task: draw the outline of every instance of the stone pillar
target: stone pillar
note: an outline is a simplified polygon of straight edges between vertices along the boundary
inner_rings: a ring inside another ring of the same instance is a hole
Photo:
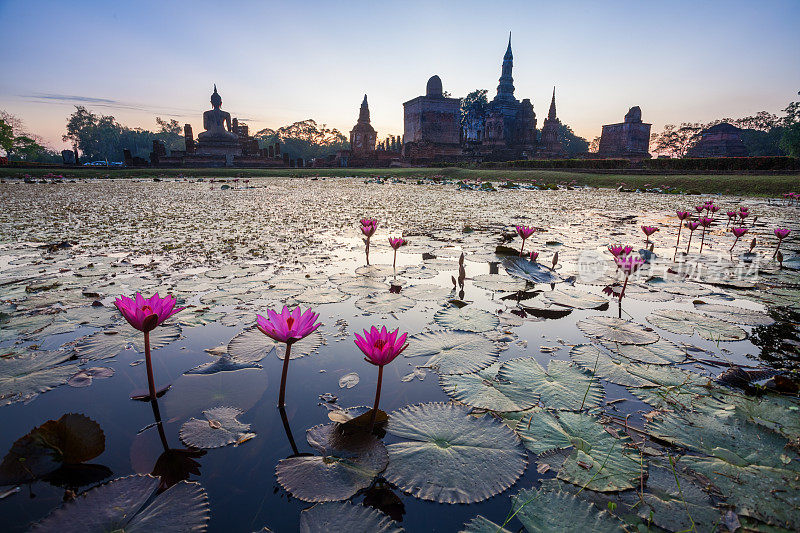
[[[274,146],[275,146],[275,156],[277,157],[281,155],[280,143],[278,142],[276,142]]]
[[[290,162],[289,154],[285,153],[282,156],[284,164],[284,165],[288,167]],[[276,146],[277,148],[277,143]]]
[[[274,158],[275,156],[274,145],[269,145],[268,148],[268,157],[270,158]]]
[[[185,144],[186,154],[195,154],[195,145],[193,136],[193,132],[192,128],[190,124],[185,124],[184,129]]]

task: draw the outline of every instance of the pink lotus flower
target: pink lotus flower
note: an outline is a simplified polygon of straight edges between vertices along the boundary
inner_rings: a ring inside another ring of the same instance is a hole
[[[530,237],[535,231],[535,228],[531,227],[517,225],[516,228],[517,234],[521,237],[522,241],[520,252],[520,256],[522,256],[522,253],[526,239]]]
[[[162,324],[167,318],[184,309],[184,307],[175,308],[176,301],[175,298],[169,295],[162,299],[157,293],[149,298],[144,298],[138,291],[133,299],[123,295],[115,300],[115,304],[118,309],[131,326],[140,331],[145,332],[151,331],[156,327]]]
[[[534,263],[537,261],[539,254],[538,252],[530,252],[529,256],[530,262]]]
[[[731,247],[729,251],[732,252],[733,249],[738,241],[742,236],[748,232],[748,229],[743,227],[739,227],[737,228],[732,228],[731,231],[734,235],[735,236],[735,240]]]
[[[373,219],[368,219],[364,218],[366,219],[361,219],[361,232],[365,235],[366,239],[364,240],[365,246],[366,264],[369,265],[370,238],[374,235],[377,228],[378,224],[377,220]]]
[[[621,245],[609,245],[608,248],[609,251],[615,258],[621,255],[623,251],[623,246]]]
[[[394,359],[408,347],[406,342],[407,332],[398,337],[398,329],[389,333],[384,325],[379,331],[374,325],[370,330],[363,330],[363,336],[355,333],[355,343],[364,354],[366,361],[379,367],[375,401],[370,418],[370,431],[371,433],[379,405],[382,380],[383,367]]]
[[[374,234],[377,228],[377,224],[367,224],[369,225],[365,225],[361,226],[361,230],[364,235],[368,238],[371,238]]]
[[[619,257],[615,259],[617,266],[625,275],[625,281],[619,296],[620,303],[624,295],[630,275],[636,272],[645,262],[640,255],[629,255],[625,257]]]
[[[779,241],[773,256],[774,259],[778,253],[783,240],[790,234],[791,230],[787,228],[775,228],[774,231],[775,236],[777,237]]]
[[[408,243],[404,238],[400,237],[397,238],[389,237],[389,242],[394,251],[393,264],[393,269],[396,265],[396,259],[397,251],[400,247],[404,246]]]
[[[361,225],[364,226],[374,225],[377,226],[377,219],[363,218],[360,221]]]
[[[309,309],[304,312],[298,307],[291,311],[285,305],[280,314],[272,310],[267,310],[267,318],[257,314],[257,328],[263,333],[274,340],[286,344],[286,349],[283,360],[281,383],[279,395],[279,408],[285,408],[285,387],[292,344],[304,338],[316,330],[322,324],[317,322],[319,314],[313,312]]]
[[[678,211],[680,210],[676,211],[677,217],[682,221],[687,219],[690,217],[690,213],[687,211]]]
[[[659,231],[659,228],[651,226],[641,226],[642,231],[645,233],[646,237],[645,247],[650,242],[649,239],[652,234]]]
[[[705,205],[697,205],[699,206],[695,206],[695,210],[699,213],[700,213],[705,209]]]
[[[146,368],[148,380],[149,396],[135,395],[131,398],[146,400],[155,400],[161,392],[165,391],[168,386],[160,391],[156,391],[152,366],[150,341],[149,336],[150,332],[170,317],[185,307],[175,308],[176,300],[169,295],[164,298],[159,297],[158,293],[149,298],[144,298],[138,291],[133,299],[125,296],[121,296],[115,300],[115,305],[130,325],[144,334],[144,341]]]

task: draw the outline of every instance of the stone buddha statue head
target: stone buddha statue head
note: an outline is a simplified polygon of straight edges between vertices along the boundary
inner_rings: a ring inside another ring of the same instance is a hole
[[[210,99],[211,104],[214,109],[218,109],[222,106],[222,101],[221,97],[217,91],[216,85],[214,83],[214,89]]]

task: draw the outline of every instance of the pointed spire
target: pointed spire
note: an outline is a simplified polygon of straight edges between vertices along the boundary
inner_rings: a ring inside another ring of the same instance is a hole
[[[215,82],[214,84],[213,93],[217,93],[218,92],[216,86]]]
[[[504,60],[512,60],[513,58],[511,43],[511,30],[509,33],[509,37],[507,49],[504,58]]]
[[[548,119],[556,119],[556,108],[555,91],[555,87],[554,85],[552,98],[551,102],[548,115]]]
[[[370,120],[370,115],[368,105],[367,96],[365,93],[360,109],[358,121],[360,123],[365,123],[369,124]]]

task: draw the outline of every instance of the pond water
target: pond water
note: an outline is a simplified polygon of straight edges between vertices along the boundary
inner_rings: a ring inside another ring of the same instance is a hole
[[[76,494],[121,477],[154,473],[168,490],[158,497],[153,486],[128,488],[144,494],[129,512],[180,514],[213,531],[318,530],[496,531],[509,518],[507,530],[608,530],[630,529],[719,531],[736,526],[800,529],[800,402],[797,397],[799,289],[797,245],[798,207],[776,199],[710,198],[591,189],[559,190],[505,189],[486,191],[451,183],[268,178],[226,184],[191,181],[80,180],[69,184],[0,184],[0,455],[0,512],[4,531],[24,531],[41,519],[44,531],[68,523],[70,507],[90,501]],[[380,406],[390,417],[380,441],[358,442],[346,454],[320,435],[351,406],[372,406],[378,372],[352,342],[355,334],[374,325],[409,333],[409,349],[385,367]],[[129,399],[131,392],[147,388],[141,334],[126,323],[112,303],[118,295],[173,294],[186,307],[152,333],[155,384],[173,386],[154,404]],[[287,305],[314,309],[323,326],[294,347],[288,371],[286,417],[276,408],[282,361],[268,338],[253,328],[256,315]],[[630,278],[620,305],[616,297],[624,280],[606,247],[617,243],[646,248],[642,225],[657,226],[647,264]],[[220,407],[236,408],[232,444],[209,449],[192,448],[189,421],[219,430]],[[677,209],[691,210],[709,198],[722,208],[703,238],[697,229],[687,256],[689,231],[684,227],[676,254]],[[747,232],[734,247],[725,212],[748,207]],[[514,225],[535,226],[523,249],[539,253],[537,266],[511,252],[521,246]],[[90,512],[101,515],[112,506],[100,490],[143,481],[134,477],[97,488]],[[358,220],[378,219],[367,268]],[[794,232],[782,243],[783,269],[773,257],[776,226]],[[18,441],[38,426],[61,419],[60,428]],[[387,237],[402,235],[409,241],[394,258]],[[463,254],[464,286],[454,287]],[[315,464],[302,453],[327,457]]]

